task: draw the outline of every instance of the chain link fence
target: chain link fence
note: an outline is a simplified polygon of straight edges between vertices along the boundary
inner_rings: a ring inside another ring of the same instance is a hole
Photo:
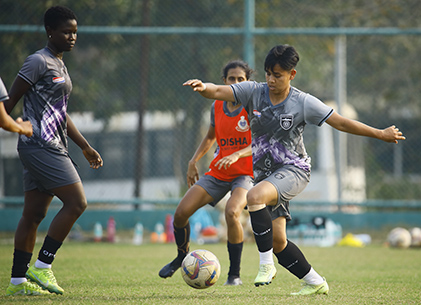
[[[380,128],[396,124],[408,138],[395,146],[378,140],[346,136],[340,190],[338,184],[335,156],[336,138],[331,127],[306,126],[305,141],[313,162],[312,182],[299,199],[336,201],[340,192],[346,201],[383,200],[421,200],[421,164],[417,153],[420,149],[421,117],[419,98],[421,94],[419,56],[421,45],[420,31],[396,33],[392,29],[420,29],[421,2],[415,0],[402,2],[395,0],[346,1],[257,1],[223,0],[208,1],[130,0],[100,1],[58,1],[71,8],[78,17],[79,34],[77,44],[73,51],[63,56],[72,79],[73,89],[68,108],[69,113],[78,128],[103,157],[104,167],[96,171],[90,169],[80,150],[71,142],[70,154],[77,164],[89,199],[174,198],[182,196],[186,189],[185,175],[187,164],[208,128],[211,102],[181,85],[189,77],[222,84],[221,69],[231,59],[245,59],[245,17],[251,6],[254,17],[254,27],[261,32],[253,37],[254,69],[253,80],[265,81],[263,63],[268,50],[276,44],[290,44],[296,48],[301,58],[297,68],[298,74],[291,84],[335,106],[336,35],[329,33],[328,28],[356,29],[346,39],[346,104],[341,110],[342,114]],[[44,11],[54,3],[48,1],[2,0],[0,4],[0,74],[9,89],[26,57],[46,45],[46,35],[42,28]],[[16,135],[0,131],[0,158],[1,196],[22,196],[22,168],[16,152]],[[270,34],[273,29],[302,29],[313,29],[310,34]],[[205,173],[213,155],[211,151],[200,162],[200,172]],[[388,29],[387,33],[367,34],[363,29]],[[11,114],[15,117],[21,113],[21,102]],[[155,31],[148,35],[147,29]]]

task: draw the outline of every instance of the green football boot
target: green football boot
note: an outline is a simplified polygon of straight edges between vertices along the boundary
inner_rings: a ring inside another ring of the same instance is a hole
[[[326,280],[324,278],[324,282],[321,284],[317,285],[313,285],[304,283],[303,286],[303,287],[300,291],[295,293],[291,293],[291,295],[307,295],[320,294],[324,294],[328,295],[329,289],[329,287]]]
[[[30,267],[26,273],[26,277],[31,280],[35,282],[43,288],[47,290],[52,293],[60,294],[64,294],[64,290],[58,285],[51,268],[36,268],[34,265]]]
[[[259,270],[258,274],[255,279],[254,284],[257,287],[263,285],[267,285],[271,283],[273,278],[275,278],[277,271],[274,265],[272,264],[260,264]]]
[[[35,283],[34,283],[27,281],[17,285],[10,283],[6,291],[6,296],[10,296],[25,295],[29,296],[46,295],[50,295],[49,291],[44,290],[39,286]]]

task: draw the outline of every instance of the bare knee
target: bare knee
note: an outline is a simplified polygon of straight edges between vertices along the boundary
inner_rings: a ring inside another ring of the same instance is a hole
[[[178,227],[176,228],[181,228],[187,225],[190,215],[183,209],[178,207],[175,212],[174,215],[174,221],[173,219],[174,226]]]
[[[227,207],[225,211],[225,218],[227,223],[235,223],[239,222],[239,219],[241,212],[242,211],[237,208],[233,207]]]
[[[81,216],[86,209],[87,207],[87,202],[86,198],[81,198],[76,201],[68,203],[69,202],[64,203],[64,206],[67,211],[72,211],[70,212],[78,217]]]
[[[46,216],[47,212],[46,210],[39,210],[41,211],[36,211],[29,213],[25,213],[25,211],[22,215],[22,221],[23,221],[28,224],[32,225],[38,226]]]
[[[262,200],[262,199],[259,193],[256,189],[251,189],[247,194],[247,205],[249,206],[265,204]]]
[[[86,198],[83,198],[79,203],[76,208],[78,214],[80,215],[86,210],[88,203],[87,205],[87,201]]]

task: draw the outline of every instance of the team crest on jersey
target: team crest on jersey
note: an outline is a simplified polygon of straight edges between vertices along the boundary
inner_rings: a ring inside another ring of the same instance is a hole
[[[280,117],[280,126],[285,130],[289,130],[293,125],[293,115],[291,114],[282,114]]]
[[[246,121],[245,116],[241,116],[240,120],[238,122],[236,127],[235,128],[237,131],[242,132],[247,132],[249,130],[249,126],[247,120]]]
[[[53,77],[52,81],[54,82],[52,83],[63,83],[65,82],[65,78],[63,77]]]

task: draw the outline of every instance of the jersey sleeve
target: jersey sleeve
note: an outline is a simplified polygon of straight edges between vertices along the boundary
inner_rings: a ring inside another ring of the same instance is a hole
[[[211,108],[210,119],[210,125],[213,127],[215,127],[215,100],[212,104]]]
[[[5,101],[9,99],[8,93],[4,84],[1,78],[0,79],[0,102],[1,102]]]
[[[37,83],[37,82],[42,76],[46,69],[46,62],[43,56],[35,53],[29,56],[28,56],[18,74],[18,76],[25,80],[27,82],[31,85],[33,85]]]
[[[320,126],[331,116],[334,110],[315,97],[309,94],[306,94],[304,106],[304,118],[305,122],[311,124],[315,125]]]
[[[258,83],[254,81],[246,81],[244,82],[243,82],[231,85],[232,91],[233,89],[234,97],[236,102],[240,102],[247,111],[248,107],[248,106],[252,104],[253,99],[253,95],[256,91],[257,88],[258,90]]]

